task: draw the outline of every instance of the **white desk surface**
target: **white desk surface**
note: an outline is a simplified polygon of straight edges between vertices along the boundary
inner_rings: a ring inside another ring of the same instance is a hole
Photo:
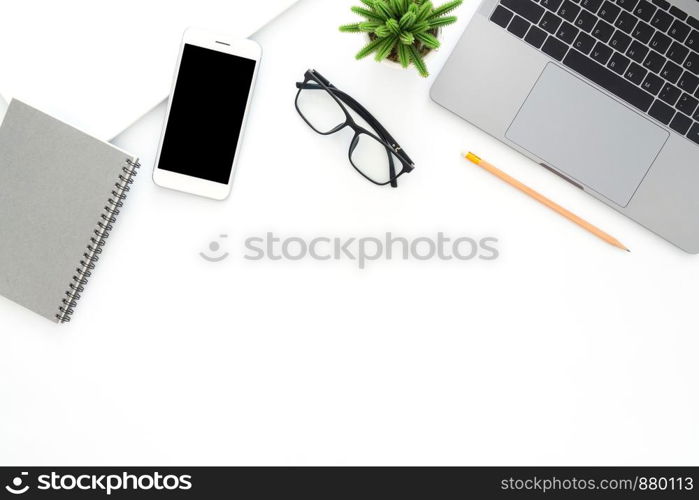
[[[456,464],[696,464],[699,458],[698,343],[699,262],[505,147],[429,101],[430,80],[369,61],[355,62],[352,55],[362,46],[361,37],[337,32],[337,25],[353,20],[348,1],[304,0],[255,36],[266,51],[233,194],[229,202],[217,203],[160,189],[149,180],[164,112],[162,105],[117,139],[118,145],[141,155],[144,168],[72,323],[60,328],[2,298],[0,308],[0,464],[52,465]],[[271,231],[283,236],[381,236],[386,232],[413,237],[444,232],[453,236],[497,236],[502,256],[495,262],[377,262],[362,272],[349,262],[250,262],[242,259],[244,239]],[[357,175],[345,160],[350,136],[319,137],[303,124],[294,109],[295,84],[307,68],[316,68],[371,109],[411,154],[418,167],[396,190],[375,188]],[[461,159],[459,153],[468,147],[622,239],[634,253],[616,251]],[[442,66],[477,2],[461,9],[459,25],[445,32],[444,49],[429,62],[434,75]],[[217,235],[229,234],[230,259],[218,264],[205,263],[198,255]]]

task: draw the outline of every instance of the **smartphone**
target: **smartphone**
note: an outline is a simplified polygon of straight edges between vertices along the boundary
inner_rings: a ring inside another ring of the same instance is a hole
[[[219,35],[196,29],[189,29],[184,33],[174,79],[152,179],[159,186],[218,200],[226,199],[230,194],[237,160],[261,58],[261,49],[257,42]]]

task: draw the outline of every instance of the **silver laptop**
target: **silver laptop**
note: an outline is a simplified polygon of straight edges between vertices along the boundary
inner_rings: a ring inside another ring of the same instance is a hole
[[[699,254],[699,0],[484,0],[431,90],[433,100],[686,251]]]

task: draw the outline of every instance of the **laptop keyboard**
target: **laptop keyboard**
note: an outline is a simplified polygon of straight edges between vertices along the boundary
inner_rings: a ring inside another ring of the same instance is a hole
[[[500,0],[490,20],[548,55],[573,71],[588,79],[674,131],[699,144],[699,21],[664,0]]]

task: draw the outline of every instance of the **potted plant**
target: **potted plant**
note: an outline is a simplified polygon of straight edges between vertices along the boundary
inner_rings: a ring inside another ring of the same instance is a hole
[[[340,27],[340,32],[365,33],[368,37],[368,43],[356,54],[356,59],[361,59],[373,54],[377,61],[389,60],[405,68],[413,64],[422,77],[428,77],[429,73],[423,58],[440,47],[439,35],[441,28],[456,22],[458,17],[447,15],[462,4],[464,0],[453,0],[435,8],[430,0],[360,0],[365,6],[352,7],[352,11],[364,18],[363,22],[344,25]]]

